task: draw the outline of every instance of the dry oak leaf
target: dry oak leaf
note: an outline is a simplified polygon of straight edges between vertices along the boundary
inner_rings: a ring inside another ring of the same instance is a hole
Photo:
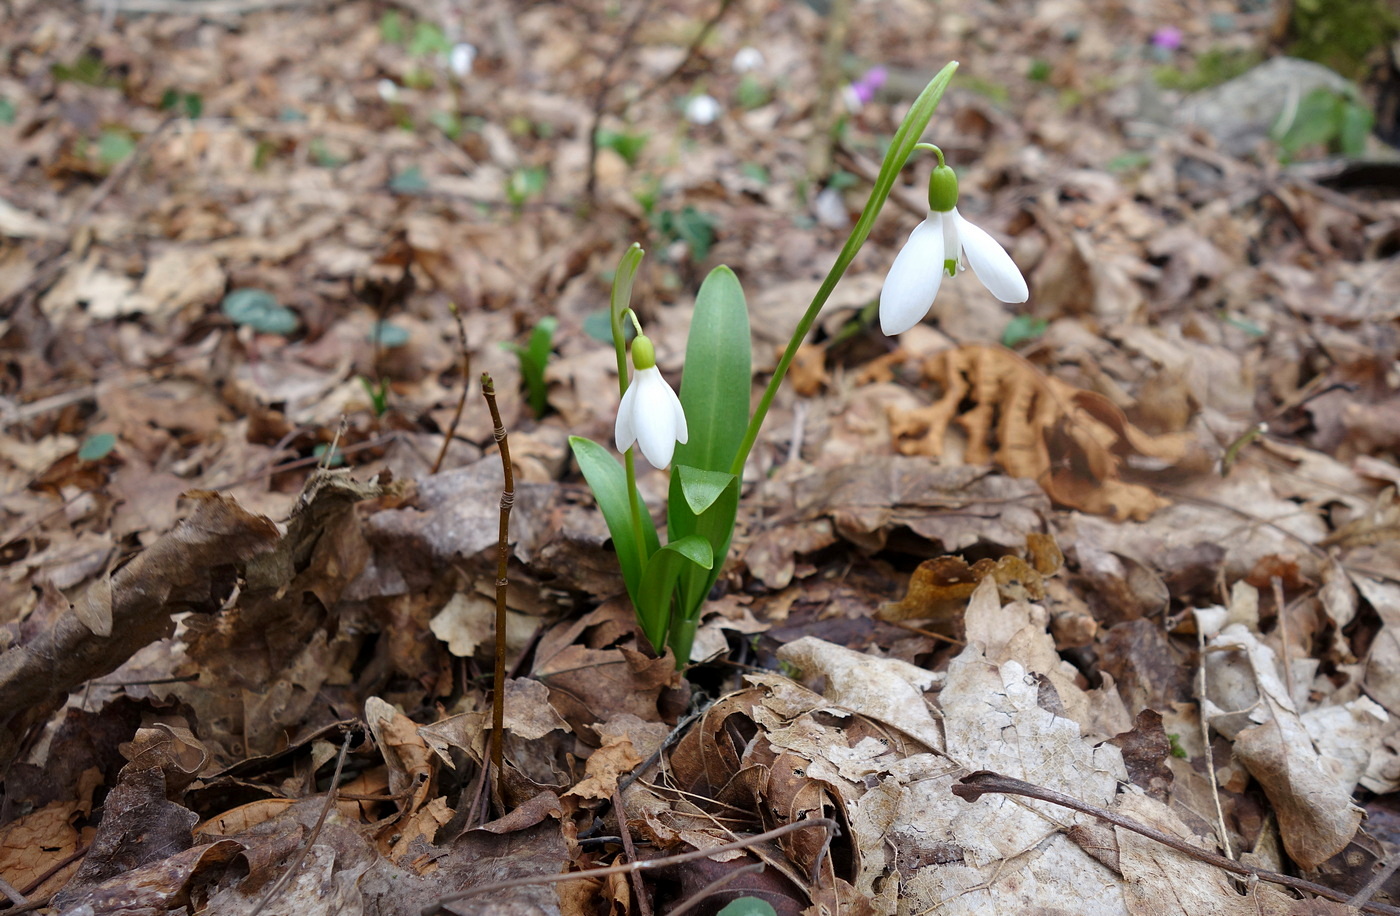
[[[609,799],[616,789],[620,778],[633,770],[644,758],[639,755],[628,737],[624,735],[611,738],[589,756],[586,765],[586,777],[565,794],[587,799]]]
[[[995,463],[1014,476],[1036,480],[1054,501],[1073,508],[1118,519],[1144,520],[1169,503],[1146,487],[1120,479],[1124,461],[1131,456],[1149,458],[1168,465],[1180,465],[1190,456],[1191,438],[1184,434],[1150,435],[1134,427],[1106,397],[1049,377],[1013,352],[997,346],[970,345],[938,353],[924,362],[923,375],[942,386],[943,396],[928,407],[890,411],[891,432],[900,453],[941,457],[949,425],[955,421],[967,435],[964,459],[969,464]]]

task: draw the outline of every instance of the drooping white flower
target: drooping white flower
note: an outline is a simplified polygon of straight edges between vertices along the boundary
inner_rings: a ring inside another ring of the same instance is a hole
[[[765,64],[765,58],[761,51],[751,46],[746,46],[739,49],[734,56],[732,63],[732,70],[736,73],[745,73],[761,69]]]
[[[719,101],[709,94],[703,94],[692,97],[687,103],[685,109],[685,117],[692,123],[703,126],[711,124],[721,115],[723,110]]]
[[[466,78],[471,72],[478,52],[476,47],[469,43],[462,42],[453,46],[449,54],[449,66],[452,72],[459,78]]]
[[[688,442],[687,422],[680,400],[662,376],[655,363],[653,346],[647,337],[639,335],[632,343],[632,357],[635,369],[631,383],[622,396],[615,427],[615,438],[619,451],[626,451],[635,441],[648,462],[659,469],[670,465],[676,443]]]
[[[952,169],[940,163],[930,178],[930,215],[914,229],[893,263],[882,288],[879,307],[881,329],[887,335],[899,334],[917,325],[930,310],[945,274],[952,277],[967,265],[994,296],[1006,303],[1023,303],[1030,297],[1026,281],[1010,256],[987,232],[962,217],[956,209],[957,185]]]

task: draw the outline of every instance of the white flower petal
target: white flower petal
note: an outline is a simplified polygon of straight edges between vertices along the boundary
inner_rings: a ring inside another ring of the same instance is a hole
[[[879,313],[882,332],[890,336],[909,330],[921,321],[930,309],[940,286],[943,274],[943,222],[939,214],[931,214],[913,230],[891,267],[881,291]]]
[[[628,387],[622,396],[619,406],[615,428],[615,440],[617,449],[621,452],[625,452],[636,440],[634,416],[638,387],[636,377]]]
[[[677,413],[675,409],[678,399],[662,377],[659,370],[654,366],[636,373],[638,392],[635,404],[634,424],[641,452],[654,467],[663,468],[670,464],[677,438]]]
[[[959,215],[955,209],[952,215],[957,224],[963,251],[969,264],[978,278],[994,296],[1006,303],[1019,303],[1027,301],[1029,293],[1025,279],[1009,254],[991,235]]]

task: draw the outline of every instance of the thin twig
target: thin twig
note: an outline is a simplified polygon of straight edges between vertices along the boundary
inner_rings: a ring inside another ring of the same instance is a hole
[[[639,97],[644,98],[651,97],[653,93],[678,77],[696,56],[731,6],[735,0],[721,0],[718,9],[702,26],[685,51],[680,62],[666,74],[640,92]]]
[[[765,864],[761,862],[756,862],[729,871],[694,894],[680,906],[669,911],[668,916],[681,916],[701,903],[740,877],[751,874],[761,874],[765,869]]]
[[[628,861],[635,861],[637,857],[635,848],[626,819],[621,790],[615,786],[612,795],[613,812],[618,824],[619,833],[625,855]],[[634,892],[637,898],[637,909],[641,916],[652,916],[651,904],[646,892],[641,873],[633,871],[630,876]]]
[[[607,110],[607,98],[613,86],[611,80],[614,67],[631,46],[634,34],[649,12],[655,0],[643,0],[634,17],[625,28],[613,52],[605,63],[593,101],[593,115],[588,134],[588,158],[585,197],[591,203],[595,198],[597,179],[597,161],[598,147],[597,140],[602,120]]]
[[[353,734],[353,730],[347,728],[324,804],[316,822],[301,849],[299,854],[290,867],[267,892],[253,909],[250,916],[258,916],[270,901],[274,897],[286,886],[299,870],[315,842],[336,800],[338,786]]]
[[[498,446],[503,468],[504,481],[499,513],[497,578],[495,585],[496,602],[493,719],[491,762],[498,781],[504,778],[503,759],[504,704],[506,647],[506,608],[508,587],[509,533],[509,517],[515,496],[513,476],[507,436],[497,405],[493,380],[489,372],[481,375],[482,392],[488,406],[493,425],[493,436]]]
[[[655,859],[634,861],[622,865],[549,875],[530,876],[480,886],[449,895],[423,908],[421,916],[434,916],[447,904],[472,897],[522,886],[552,884],[575,880],[588,880],[615,875],[679,865],[735,850],[743,849],[778,838],[799,829],[810,827],[822,827],[828,831],[828,838],[839,834],[839,825],[835,820],[827,818],[808,818],[783,825],[770,831],[718,846]],[[1388,909],[1384,912],[1400,915],[1400,910],[1393,911]]]
[[[1250,866],[1199,848],[1179,838],[1143,824],[1115,812],[1082,801],[1050,789],[990,771],[983,770],[969,774],[952,787],[952,793],[971,803],[987,793],[1018,795],[1055,804],[1085,813],[1148,838],[1196,859],[1226,871],[1344,903],[1348,901],[1348,895],[1331,888],[1305,880]],[[1400,916],[1400,908],[1368,902],[1360,907],[1361,912],[1380,914],[1384,916]]]
[[[450,444],[455,436],[464,408],[468,393],[470,374],[470,357],[467,338],[463,320],[460,311],[455,302],[449,302],[449,309],[456,323],[460,351],[462,358],[462,389],[451,421],[440,450],[432,466],[430,474],[434,475],[438,473],[446,456]]]

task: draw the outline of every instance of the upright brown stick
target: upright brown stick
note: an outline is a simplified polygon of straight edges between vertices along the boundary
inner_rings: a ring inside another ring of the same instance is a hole
[[[429,473],[436,474],[440,470],[451,442],[454,437],[463,412],[469,386],[470,364],[470,356],[464,324],[460,311],[455,303],[449,303],[449,309],[456,322],[460,352],[462,357],[462,365],[463,387],[456,406],[452,420],[446,433],[440,450]]]
[[[482,389],[493,424],[493,436],[498,445],[504,473],[504,484],[500,504],[496,590],[495,657],[493,706],[493,726],[491,750],[491,764],[499,781],[503,774],[503,749],[506,637],[506,602],[508,585],[509,531],[509,517],[515,494],[507,436],[496,402],[493,379],[489,373],[482,373]]]

